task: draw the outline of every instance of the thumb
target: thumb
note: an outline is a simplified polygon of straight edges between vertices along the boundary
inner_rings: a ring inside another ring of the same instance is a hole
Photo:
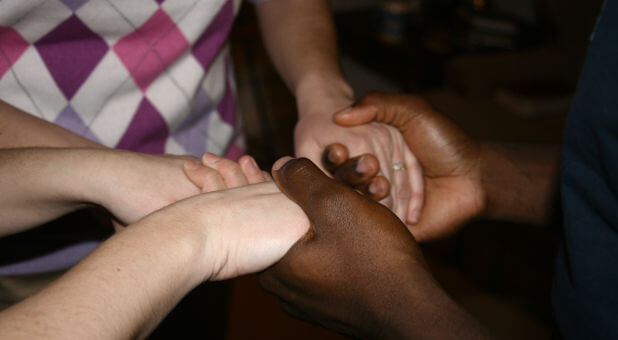
[[[353,190],[342,185],[330,178],[319,169],[316,165],[306,158],[301,158],[291,159],[287,158],[278,160],[273,168],[273,176],[276,183],[282,192],[301,207],[312,223],[315,230],[318,231],[322,227],[326,227],[330,223],[323,223],[342,206],[340,201],[338,205],[332,201],[341,199],[340,190],[354,192]]]
[[[201,193],[220,190],[226,189],[226,186],[222,177],[218,173],[217,171],[206,166],[199,162],[192,160],[185,162],[183,169],[187,178],[192,184],[196,186]]]
[[[343,126],[355,126],[365,124],[370,122],[376,119],[377,114],[378,110],[376,106],[372,105],[365,105],[361,103],[360,105],[356,105],[342,110],[335,113],[333,117],[333,121],[337,124]]]
[[[428,113],[433,112],[432,107],[421,97],[410,95],[392,94],[378,93],[365,94],[353,107],[347,108],[336,113],[333,118],[334,123],[344,126],[354,126],[368,123],[373,121],[390,125],[396,128],[405,134],[409,128],[414,126],[412,123],[416,117],[423,113]]]
[[[197,187],[201,189],[203,184],[203,177],[201,173],[202,164],[193,160],[188,160],[190,161],[185,162],[183,169],[185,174],[191,183],[192,183]]]

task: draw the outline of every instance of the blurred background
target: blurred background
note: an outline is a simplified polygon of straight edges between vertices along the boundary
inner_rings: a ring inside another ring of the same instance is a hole
[[[452,118],[474,137],[502,141],[559,143],[565,118],[601,0],[578,1],[566,0],[332,0],[344,73],[353,86],[358,97],[371,90],[420,94],[430,101],[438,110]],[[552,325],[550,299],[554,260],[558,245],[560,221],[556,219],[553,224],[541,227],[494,222],[474,222],[451,238],[423,246],[436,277],[454,299],[503,339],[546,339],[550,337]],[[262,46],[252,6],[244,6],[238,19],[231,41],[238,81],[239,99],[246,126],[249,152],[267,170],[278,157],[293,154],[293,130],[296,119],[294,99],[274,70]],[[254,275],[232,281],[227,314],[226,339],[268,338],[281,339],[335,339],[341,336],[290,318],[280,311],[277,300],[260,289]]]

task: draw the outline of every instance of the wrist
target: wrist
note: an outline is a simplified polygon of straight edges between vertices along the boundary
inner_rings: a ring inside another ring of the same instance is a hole
[[[309,74],[302,78],[294,90],[299,117],[310,115],[326,115],[330,116],[335,112],[353,104],[354,100],[354,91],[344,78],[338,75],[330,76],[319,74]]]
[[[543,225],[551,221],[555,201],[556,183],[558,168],[559,148],[554,145],[535,145],[500,143],[491,143],[487,142],[483,144],[482,171],[482,185],[486,197],[486,201],[483,217],[489,219],[513,221]]]
[[[388,338],[393,339],[420,338],[424,331],[423,323],[435,324],[436,314],[440,312],[438,305],[442,305],[447,297],[427,270],[423,266],[420,270],[405,270],[398,273],[397,278],[388,284],[392,289],[383,286],[381,289],[384,294],[380,297],[377,305],[371,308],[378,313],[374,317],[378,320],[376,324],[380,327],[370,329],[378,332],[364,335],[368,338]],[[413,268],[417,266],[413,264],[407,268]]]
[[[402,275],[409,278],[403,280],[408,283],[393,297],[393,312],[383,324],[382,332],[374,338],[408,339],[434,338],[439,339],[486,338],[485,330],[469,315],[458,306],[439,285],[427,270],[413,272],[409,271]]]
[[[118,157],[118,153],[126,153],[122,151],[110,149],[88,148],[75,149],[72,154],[75,162],[81,190],[79,198],[83,201],[109,208],[114,200],[113,192],[118,192],[123,189],[115,179],[118,174],[116,167],[124,161]]]
[[[491,217],[492,213],[492,208],[496,199],[496,184],[495,182],[499,175],[496,172],[497,165],[501,162],[501,156],[495,143],[491,142],[481,142],[479,145],[480,153],[479,151],[480,177],[480,191],[482,192],[483,202],[483,208],[478,217],[485,218]]]
[[[145,224],[152,229],[151,233],[159,233],[159,243],[166,246],[169,255],[178,266],[178,271],[175,278],[186,285],[189,290],[209,279],[216,270],[216,261],[214,261],[211,237],[208,233],[207,216],[216,214],[215,209],[210,209],[211,205],[207,200],[205,195],[198,195],[173,204],[152,213],[135,224]],[[131,225],[125,232],[133,228]]]

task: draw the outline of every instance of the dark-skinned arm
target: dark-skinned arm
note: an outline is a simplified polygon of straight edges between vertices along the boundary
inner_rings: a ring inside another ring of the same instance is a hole
[[[480,218],[495,219],[543,225],[549,223],[554,214],[557,190],[560,149],[559,145],[541,144],[526,144],[481,142],[481,166],[483,190],[486,197],[485,208]]]

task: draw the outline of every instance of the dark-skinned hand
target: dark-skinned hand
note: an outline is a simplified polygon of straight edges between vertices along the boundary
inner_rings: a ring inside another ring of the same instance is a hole
[[[336,180],[345,184],[367,195],[374,200],[379,201],[389,196],[391,184],[385,176],[379,174],[380,164],[377,158],[371,154],[365,154],[350,158],[348,148],[341,144],[337,143],[328,146],[323,153],[322,158],[322,166],[333,175]]]
[[[354,106],[343,110],[335,114],[334,121],[342,126],[356,126],[374,121],[383,123],[396,127],[402,134],[409,148],[421,164],[423,171],[425,194],[425,200],[418,224],[408,224],[408,228],[419,242],[443,237],[454,232],[465,222],[481,213],[485,204],[485,197],[481,180],[480,146],[453,122],[438,112],[421,97],[409,95],[372,93],[365,96]],[[354,171],[349,165],[343,144],[330,145],[325,151],[324,158],[331,160],[334,177],[352,186],[356,184],[347,180]]]
[[[328,177],[307,159],[292,159],[280,159],[273,168],[273,176],[280,189],[303,209],[311,223],[310,231],[293,246],[281,261],[260,275],[260,282],[265,289],[279,297],[284,310],[295,317],[316,323],[339,332],[365,338],[393,337],[403,323],[410,327],[409,310],[424,304],[429,304],[427,296],[420,298],[411,297],[409,286],[416,292],[435,291],[436,284],[428,271],[422,255],[414,239],[400,219],[387,208],[343,184]]]

